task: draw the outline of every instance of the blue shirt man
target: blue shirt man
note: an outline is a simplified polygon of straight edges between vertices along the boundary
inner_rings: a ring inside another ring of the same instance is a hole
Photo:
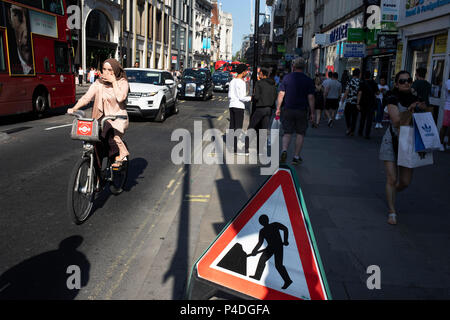
[[[313,80],[308,77],[303,73],[306,66],[304,58],[299,58],[294,61],[293,67],[294,71],[283,79],[277,101],[277,110],[276,115],[281,116],[281,120],[284,133],[282,144],[282,151],[280,160],[281,164],[286,162],[288,148],[291,140],[292,134],[296,133],[296,141],[294,157],[292,164],[295,165],[301,164],[303,160],[300,155],[308,126],[308,106],[310,110],[310,121],[314,123],[315,107],[315,96],[314,98],[315,86]],[[284,107],[281,112],[281,106],[284,101]]]

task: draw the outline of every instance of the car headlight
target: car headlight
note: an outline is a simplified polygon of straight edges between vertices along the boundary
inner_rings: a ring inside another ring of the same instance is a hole
[[[202,90],[206,87],[203,85],[202,85],[198,88],[201,90]]]
[[[224,85],[228,86],[230,83],[228,82]]]
[[[178,84],[178,88],[182,88],[182,84]]]
[[[157,92],[145,92],[147,93],[142,93],[142,97],[151,97],[157,94]]]

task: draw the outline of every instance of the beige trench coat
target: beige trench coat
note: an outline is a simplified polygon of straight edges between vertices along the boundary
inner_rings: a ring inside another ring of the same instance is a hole
[[[112,85],[107,85],[103,84],[98,80],[90,86],[89,90],[86,93],[80,100],[83,105],[87,105],[94,97],[94,105],[92,113],[92,118],[99,120],[104,116],[114,116],[116,115],[127,116],[126,105],[127,98],[129,89],[129,85],[126,79],[123,78],[117,81],[117,83],[120,92],[116,98]],[[123,135],[129,124],[129,120],[117,119],[113,121],[109,121],[114,129],[115,129]]]

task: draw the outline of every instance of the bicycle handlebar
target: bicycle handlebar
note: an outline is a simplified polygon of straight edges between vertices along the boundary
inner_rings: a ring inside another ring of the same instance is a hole
[[[102,131],[104,126],[105,121],[109,120],[113,120],[120,119],[127,120],[128,118],[128,116],[120,115],[117,115],[113,116],[105,116],[105,117],[101,119],[100,128]],[[70,115],[77,117],[78,118],[85,118],[85,112],[81,110],[75,110],[77,111],[72,111],[74,112]]]

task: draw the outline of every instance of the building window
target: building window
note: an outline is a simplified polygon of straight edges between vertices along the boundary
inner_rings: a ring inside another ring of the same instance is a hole
[[[112,35],[113,34],[111,25],[106,15],[102,12],[98,10],[93,10],[89,15],[86,30],[86,34],[87,38],[95,39],[105,41],[111,41]]]
[[[185,49],[185,28],[181,27],[180,28],[180,48],[183,52]]]
[[[172,47],[178,49],[177,37],[177,33],[178,27],[175,23],[172,23]]]

